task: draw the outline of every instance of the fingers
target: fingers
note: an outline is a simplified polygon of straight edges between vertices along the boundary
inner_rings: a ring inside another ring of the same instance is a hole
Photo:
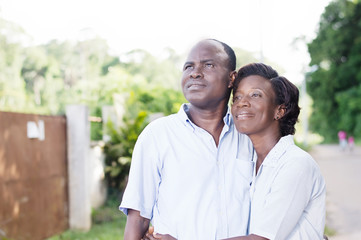
[[[149,234],[153,234],[154,232],[154,227],[153,226],[149,226],[148,232]]]
[[[144,240],[156,240],[160,238],[155,238],[153,234],[151,234],[147,233]]]
[[[155,233],[151,234],[147,233],[146,236],[146,238],[149,238],[144,240],[161,240],[159,239],[164,240],[170,240],[173,238],[168,238],[169,235],[162,235],[164,234]]]
[[[154,231],[154,227],[153,226],[149,226],[148,230],[141,240],[151,240],[155,239],[153,236]]]
[[[165,240],[169,239],[166,237],[169,235],[165,235],[157,233],[153,233],[153,237],[154,235],[155,239],[160,239]]]
[[[156,233],[154,232],[154,228],[153,226],[149,226],[147,233],[145,235],[142,240],[173,240],[177,240],[168,234],[162,234]]]
[[[155,239],[168,240],[176,240],[175,238],[168,234],[163,234],[165,235],[157,233],[153,233],[153,237],[154,235]]]

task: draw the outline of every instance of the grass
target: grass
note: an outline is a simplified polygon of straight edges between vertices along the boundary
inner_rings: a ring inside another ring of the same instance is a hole
[[[93,211],[92,216],[92,225],[91,229],[87,232],[68,230],[60,234],[47,239],[48,240],[123,240],[124,230],[126,219],[125,215],[118,210],[119,201],[112,199],[107,201],[105,205],[100,208]]]
[[[119,201],[115,198],[110,198],[105,205],[97,209],[92,211],[92,228],[87,232],[68,230],[60,234],[47,239],[45,240],[123,240],[124,230],[126,219],[125,215],[118,210]],[[336,231],[326,226],[325,229],[325,235],[329,237],[336,235]]]
[[[93,211],[92,216],[92,220],[93,224],[91,230],[87,232],[74,231],[70,230],[66,231],[59,235],[57,235],[47,239],[48,240],[123,240],[124,230],[126,219],[125,215],[121,213],[118,209],[118,202],[113,200],[109,200],[104,206],[98,209]],[[331,229],[326,226],[325,229],[325,235],[329,237],[333,236],[337,233],[332,229]]]

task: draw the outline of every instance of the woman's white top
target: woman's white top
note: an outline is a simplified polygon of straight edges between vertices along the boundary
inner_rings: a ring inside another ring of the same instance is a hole
[[[322,239],[325,225],[325,199],[326,191],[324,179],[321,174],[319,167],[312,157],[306,152],[294,144],[293,136],[289,135],[281,138],[279,141],[269,153],[260,167],[256,176],[254,169],[252,185],[250,189],[251,203],[250,225],[249,234],[254,234],[271,239],[281,240],[286,239],[299,240],[313,240]],[[256,166],[257,157],[255,156],[253,160]]]

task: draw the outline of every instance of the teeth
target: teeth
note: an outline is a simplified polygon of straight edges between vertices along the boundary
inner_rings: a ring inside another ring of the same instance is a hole
[[[249,117],[252,115],[249,113],[239,113],[241,114],[237,114],[236,117],[239,118],[244,118]]]

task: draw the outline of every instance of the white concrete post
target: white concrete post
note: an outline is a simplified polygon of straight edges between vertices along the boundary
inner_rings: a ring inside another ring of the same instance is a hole
[[[89,155],[90,147],[90,126],[88,118],[88,109],[86,106],[76,105],[66,106],[67,130],[68,174],[69,210],[69,225],[70,229],[88,231],[91,227],[91,211],[90,188],[90,179],[91,179]]]
[[[110,138],[108,127],[107,128],[108,121],[111,121],[114,125],[115,129],[117,129],[117,118],[114,106],[102,106],[102,112],[103,130],[103,136],[102,140],[105,142],[107,142],[109,141],[111,137]]]

